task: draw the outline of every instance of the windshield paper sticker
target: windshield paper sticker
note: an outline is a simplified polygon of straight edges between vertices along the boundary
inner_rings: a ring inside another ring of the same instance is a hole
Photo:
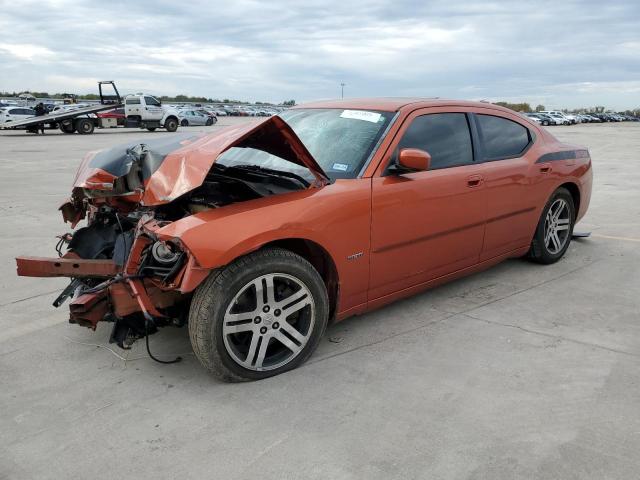
[[[343,118],[356,119],[370,122],[377,123],[381,117],[380,113],[366,111],[360,110],[344,110],[339,117]]]
[[[332,166],[332,170],[339,171],[348,171],[349,167],[349,165],[348,164],[334,163]]]

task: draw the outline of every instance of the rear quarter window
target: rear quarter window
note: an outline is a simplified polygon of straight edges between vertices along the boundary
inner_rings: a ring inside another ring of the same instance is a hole
[[[485,160],[494,160],[506,158],[516,157],[522,154],[528,146],[531,140],[531,136],[529,130],[520,124],[511,120],[505,118],[489,115],[478,114],[476,117],[481,136]]]

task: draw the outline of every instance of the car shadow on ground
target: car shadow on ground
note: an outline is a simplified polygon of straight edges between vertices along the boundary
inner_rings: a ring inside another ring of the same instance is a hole
[[[381,343],[395,337],[430,328],[456,315],[513,295],[560,276],[582,264],[577,255],[572,260],[562,261],[555,265],[545,267],[520,259],[509,260],[482,272],[439,286],[365,314],[348,318],[336,324],[329,325],[318,349],[303,366],[285,375],[291,376],[304,375],[304,368],[340,355]],[[219,383],[216,379],[208,375],[193,354],[187,328],[166,327],[150,337],[150,348],[154,356],[163,360],[171,360],[178,356],[182,357],[182,361],[176,364],[168,365],[157,363],[148,357],[144,340],[137,341],[130,350],[124,351],[113,344],[108,344],[112,324],[100,323],[96,332],[85,330],[69,331],[65,338],[74,348],[100,350],[95,352],[95,357],[110,363],[111,368],[140,372],[157,373],[161,371],[164,381],[198,377],[197,381]],[[136,381],[140,380],[136,374]]]

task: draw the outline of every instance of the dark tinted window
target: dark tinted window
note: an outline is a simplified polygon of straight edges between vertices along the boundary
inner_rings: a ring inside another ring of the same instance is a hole
[[[131,98],[126,99],[126,104],[132,105],[133,104],[139,104],[141,103],[139,98],[135,97]]]
[[[156,99],[154,97],[146,96],[144,97],[146,105],[155,106],[160,106],[160,102]]]
[[[465,113],[443,113],[441,114],[432,114],[420,116],[414,119],[399,143],[399,149],[406,148],[417,148],[428,152],[432,157],[430,169],[437,169],[473,163],[473,154],[471,138],[467,119]]]
[[[484,151],[484,155],[486,159],[497,159],[516,156],[522,153],[529,143],[530,139],[528,130],[523,126],[513,121],[499,117],[487,115],[477,115],[480,132],[482,136]]]

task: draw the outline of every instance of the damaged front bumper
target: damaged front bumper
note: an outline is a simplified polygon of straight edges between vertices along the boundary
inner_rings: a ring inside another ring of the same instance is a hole
[[[26,256],[16,258],[18,275],[33,277],[69,277],[73,280],[53,303],[57,307],[70,297],[70,323],[95,329],[99,321],[114,322],[111,340],[126,349],[136,339],[156,331],[158,326],[183,324],[186,320],[191,292],[209,274],[208,270],[200,268],[192,255],[175,239],[163,239],[159,231],[164,225],[149,215],[142,217],[129,236],[123,236],[123,253],[110,259],[93,259],[79,258],[72,250],[59,258],[32,257]],[[67,236],[66,242],[71,242],[72,236]]]

